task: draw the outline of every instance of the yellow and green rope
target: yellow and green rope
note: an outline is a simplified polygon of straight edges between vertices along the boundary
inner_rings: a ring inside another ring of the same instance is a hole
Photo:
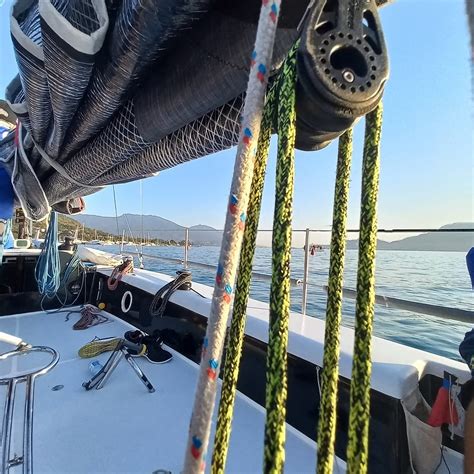
[[[295,132],[295,92],[297,43],[288,56],[277,81],[270,90],[264,112],[258,145],[250,198],[247,212],[248,218],[244,233],[243,242],[239,265],[232,320],[227,340],[225,366],[216,430],[212,463],[212,472],[218,474],[225,472],[225,465],[231,429],[234,402],[242,349],[253,258],[255,252],[257,233],[271,133],[274,128],[278,129],[279,137],[277,175],[277,199],[276,211],[289,217],[284,223],[279,216],[274,218],[280,227],[278,241],[284,245],[276,245],[275,249],[287,251],[287,256],[279,250],[274,258],[284,266],[287,260],[288,274],[281,277],[288,280],[288,284],[282,286],[277,284],[288,303],[280,306],[275,290],[273,295],[274,307],[281,308],[289,314],[289,251],[291,247],[291,207],[293,179],[293,163]],[[280,347],[279,354],[280,360],[283,350],[285,358],[283,367],[286,374],[286,344],[288,328],[288,315],[284,318],[278,317],[281,322],[284,340],[274,341],[281,345],[284,341],[284,347]],[[283,410],[283,414],[272,418],[281,420],[284,428],[286,394],[283,403],[278,403],[275,410]],[[284,438],[279,448],[280,452],[284,453]],[[291,190],[291,195],[287,197],[287,189]]]
[[[331,474],[333,468],[335,435],[336,431],[338,380],[338,368],[340,337],[340,326],[341,322],[344,263],[346,244],[347,211],[348,207],[352,148],[352,130],[348,130],[339,139],[338,157],[334,197],[329,273],[328,280],[328,295],[326,312],[325,333],[320,411],[318,427],[318,463],[317,470],[318,474]]]
[[[276,179],[275,206],[272,247],[272,279],[270,297],[269,339],[267,349],[266,419],[264,451],[264,473],[279,473],[283,471],[287,388],[287,350],[290,307],[290,283],[291,229],[294,171],[296,54],[296,44],[284,64],[277,80],[269,94],[263,117],[257,152],[238,272],[232,320],[227,340],[225,366],[212,460],[212,474],[224,474],[231,429],[234,403],[242,350],[251,276],[271,133],[275,127],[279,134]],[[371,370],[370,347],[373,319],[376,239],[377,233],[376,217],[379,171],[379,155],[382,115],[382,105],[367,115],[363,163],[359,259],[357,282],[356,320],[353,368],[351,384],[351,402],[347,462],[348,472],[366,473],[368,461],[368,432],[370,413],[370,378]],[[337,411],[338,365],[347,215],[352,149],[352,131],[348,130],[339,140],[338,160],[334,199],[330,268],[329,272],[322,387],[318,433],[318,474],[332,473]]]
[[[357,290],[355,322],[355,336],[350,394],[350,410],[347,453],[347,472],[352,473],[363,474],[367,472],[368,464],[368,450],[370,407],[371,349],[371,344],[375,295],[375,263],[377,236],[377,205],[379,181],[380,155],[380,144],[382,120],[382,107],[380,103],[375,110],[366,116],[365,139],[363,157],[359,248],[359,256],[357,278]]]
[[[276,175],[275,205],[272,244],[272,279],[270,293],[270,308],[269,337],[267,351],[266,416],[264,451],[264,473],[279,473],[283,471],[284,459],[286,402],[287,396],[287,350],[290,307],[290,270],[292,229],[292,216],[294,173],[294,149],[296,133],[295,89],[296,79],[296,50],[294,49],[283,66],[279,87],[277,123],[279,135]]]

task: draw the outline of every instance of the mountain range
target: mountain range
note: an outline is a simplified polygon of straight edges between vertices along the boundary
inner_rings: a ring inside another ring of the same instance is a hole
[[[123,231],[125,234],[125,240],[137,240],[141,239],[143,228],[143,235],[145,239],[150,238],[155,239],[181,241],[185,239],[185,227],[167,219],[154,215],[123,214],[117,218],[94,215],[82,214],[78,214],[70,217],[87,227],[99,230],[108,234],[121,236]],[[223,233],[209,226],[203,225],[196,225],[189,227],[189,238],[191,242],[202,245],[220,245],[222,234]]]
[[[141,238],[143,221],[143,235],[147,238],[181,241],[185,238],[185,227],[167,219],[154,215],[123,214],[117,218],[83,214],[79,214],[71,217],[81,224],[94,229],[113,235],[120,235],[125,232],[125,240]],[[473,229],[473,232],[428,232],[389,242],[381,239],[377,240],[378,250],[400,250],[411,251],[415,250],[438,251],[458,251],[467,252],[474,244],[474,222],[460,222],[443,226],[439,229]],[[189,227],[189,239],[193,244],[202,245],[220,245],[223,232],[206,225],[196,225]],[[347,240],[347,249],[358,249],[358,240]],[[267,245],[271,242],[261,242]]]
[[[377,246],[378,250],[426,251],[458,251],[467,252],[474,245],[474,222],[460,222],[442,226],[440,229],[472,229],[473,232],[428,232],[389,242],[379,239],[377,241]],[[358,239],[347,241],[347,249],[358,249]]]

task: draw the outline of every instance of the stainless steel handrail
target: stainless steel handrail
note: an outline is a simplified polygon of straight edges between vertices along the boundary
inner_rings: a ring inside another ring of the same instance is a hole
[[[310,253],[309,250],[309,246],[310,230],[306,228],[305,235],[305,240],[304,249],[305,253],[304,258],[304,264],[302,286],[302,309],[301,309],[303,316],[306,315],[307,300],[307,296],[309,279],[309,257]]]
[[[15,376],[0,378],[0,385],[7,385],[7,392],[4,409],[2,425],[1,440],[2,455],[1,470],[2,474],[8,473],[11,467],[22,464],[22,469],[24,474],[31,474],[33,471],[33,426],[34,404],[34,389],[36,377],[46,374],[55,367],[59,360],[59,355],[54,349],[44,346],[27,347],[23,346],[21,348],[1,354],[0,361],[5,360],[12,357],[21,356],[35,352],[44,352],[52,355],[52,359],[47,365],[35,370],[21,373]],[[17,384],[25,381],[25,400],[24,415],[23,438],[23,455],[10,459],[11,436],[14,411],[16,388]]]
[[[187,227],[185,230],[185,237],[184,256],[184,261],[183,263],[185,271],[188,267],[188,260],[189,240],[189,230]]]

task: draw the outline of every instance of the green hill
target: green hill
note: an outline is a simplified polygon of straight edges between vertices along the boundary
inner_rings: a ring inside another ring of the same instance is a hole
[[[58,232],[60,239],[67,235],[75,236],[76,230],[78,231],[78,239],[82,241],[82,226],[72,219],[71,218],[61,214],[57,214],[58,218]],[[95,229],[84,227],[83,240],[92,240],[96,238],[100,240],[104,240],[109,239],[110,235],[100,231],[97,231],[97,237],[95,237]],[[47,222],[37,222],[33,223],[33,237],[36,237],[38,229],[40,232],[39,237],[44,238],[45,231],[47,227]],[[16,237],[18,234],[18,224],[13,224],[13,232]],[[115,240],[116,236],[112,236],[112,239]],[[122,238],[117,237],[117,241]]]
[[[59,240],[63,240],[66,235],[73,236],[77,233],[77,239],[82,241],[101,240],[101,241],[110,240],[118,242],[123,238],[120,236],[89,227],[83,226],[75,220],[65,215],[57,214],[58,218],[58,228]],[[33,223],[33,237],[36,237],[38,229],[40,230],[39,238],[44,238],[45,231],[47,227],[47,223],[45,222]],[[180,245],[182,242],[171,241],[167,241],[159,239],[150,239],[151,242],[157,245]],[[18,234],[18,224],[13,224],[13,232],[16,237]],[[126,240],[129,240],[127,236]]]

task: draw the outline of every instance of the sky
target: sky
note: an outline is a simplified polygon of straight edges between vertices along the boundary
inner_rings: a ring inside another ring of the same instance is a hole
[[[388,228],[438,227],[447,223],[474,221],[473,166],[473,134],[469,42],[464,0],[399,0],[380,11],[390,57],[391,73],[384,96],[384,122],[383,126],[379,207],[379,227]],[[223,227],[235,155],[235,148],[177,166],[143,182],[143,208],[138,182],[116,186],[118,213],[155,214],[185,226],[205,224],[218,228]],[[296,152],[296,165],[293,228],[329,228],[331,221],[337,149],[337,141],[324,150],[316,152]],[[0,0],[0,50],[1,55],[0,92],[4,89],[17,70],[9,35],[8,13],[12,2]],[[363,126],[363,121],[356,126],[350,193],[349,227],[358,227],[359,214]],[[260,223],[260,228],[272,228],[276,142],[273,138]],[[111,187],[86,198],[87,213],[110,216],[115,212]]]

